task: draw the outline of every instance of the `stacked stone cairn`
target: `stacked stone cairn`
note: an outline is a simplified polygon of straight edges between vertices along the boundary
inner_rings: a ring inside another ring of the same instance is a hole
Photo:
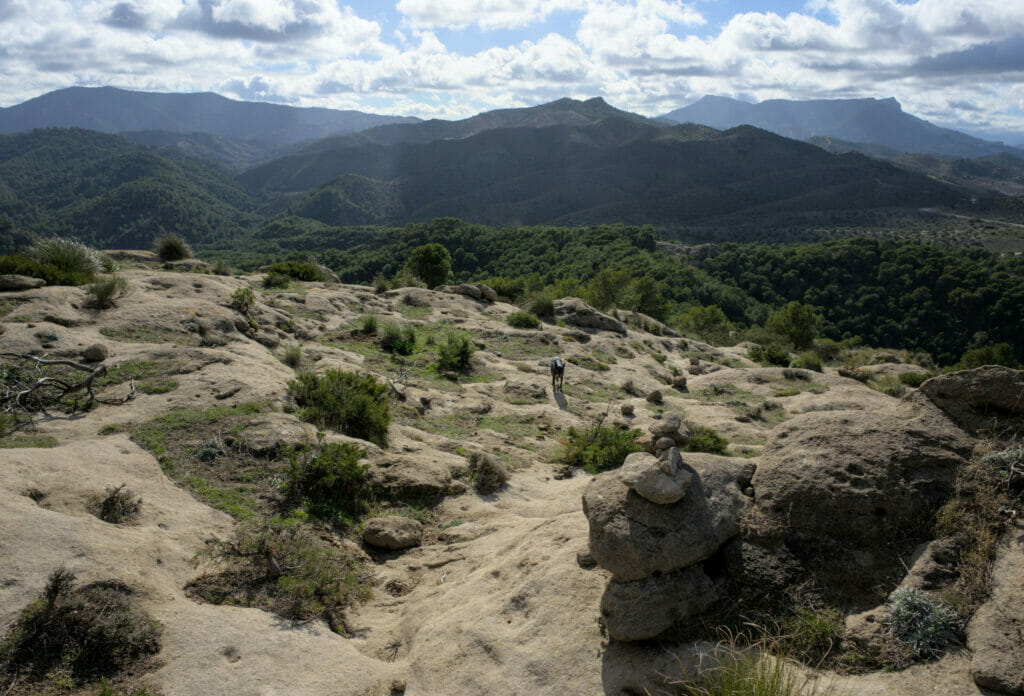
[[[739,533],[739,517],[751,502],[742,492],[753,473],[753,464],[703,454],[693,456],[693,466],[683,461],[678,449],[671,445],[657,457],[645,451],[631,454],[620,469],[606,472],[592,479],[583,493],[583,508],[589,523],[589,557],[612,574],[601,601],[600,613],[610,637],[620,641],[636,641],[657,637],[676,623],[707,609],[717,598],[716,584],[706,572],[703,563],[725,543]]]
[[[662,419],[652,424],[649,428],[650,435],[643,438],[639,441],[645,452],[656,456],[660,456],[669,449],[675,447],[685,447],[689,440],[689,430],[683,423],[680,414],[671,412],[665,414]]]

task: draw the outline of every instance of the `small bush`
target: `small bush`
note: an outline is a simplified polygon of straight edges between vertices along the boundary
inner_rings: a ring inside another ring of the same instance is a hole
[[[371,314],[369,314],[361,317],[359,321],[359,328],[362,333],[366,335],[372,335],[377,333],[379,323],[377,317]]]
[[[998,474],[1000,482],[1015,493],[1019,493],[1024,486],[1024,446],[1018,446],[1006,450],[985,455],[982,460],[983,465],[995,470]]]
[[[278,289],[287,288],[291,281],[290,277],[287,275],[278,271],[269,271],[263,279],[263,287],[269,289]]]
[[[923,382],[930,378],[931,374],[923,373],[907,372],[899,374],[899,382],[904,385],[915,388],[920,387]]]
[[[62,567],[51,573],[42,596],[25,608],[0,642],[0,686],[12,686],[16,680],[40,681],[48,678],[69,681],[90,680],[117,674],[141,659],[154,654],[160,649],[161,626],[135,606],[131,589],[117,581],[96,582],[78,588],[74,587],[75,575]]]
[[[275,262],[265,269],[269,273],[278,273],[297,280],[309,282],[324,282],[329,279],[327,273],[316,263],[293,260]]]
[[[98,309],[106,309],[115,306],[117,300],[122,298],[130,292],[129,284],[123,277],[116,274],[113,274],[99,278],[86,287],[86,291],[89,297],[89,304]]]
[[[230,306],[244,315],[248,315],[255,307],[255,295],[251,287],[246,286],[236,289],[232,294],[230,300]]]
[[[56,267],[65,273],[90,277],[102,270],[102,261],[101,256],[97,251],[82,243],[72,238],[65,238],[51,237],[39,241],[31,247],[30,253],[39,263]]]
[[[214,541],[196,559],[197,563],[206,560],[228,568],[224,574],[203,577],[187,586],[190,592],[214,604],[228,603],[264,608],[290,620],[325,619],[332,630],[341,632],[344,628],[341,610],[358,599],[368,598],[371,593],[362,568],[341,550],[294,521],[275,518],[241,526],[232,542]]]
[[[695,426],[690,428],[690,437],[685,450],[692,452],[701,452],[719,454],[724,454],[728,444],[727,440],[720,435],[712,428],[700,426]]]
[[[843,345],[831,339],[825,338],[819,338],[814,340],[812,350],[822,361],[827,363],[832,362],[838,359],[843,350]]]
[[[203,462],[212,462],[224,454],[223,443],[218,439],[212,439],[203,443],[198,452],[196,457]]]
[[[564,462],[571,466],[583,468],[591,474],[595,474],[621,466],[628,454],[642,450],[637,440],[641,433],[639,430],[626,430],[615,427],[597,425],[586,429],[569,428],[561,457]]]
[[[526,303],[525,310],[539,317],[554,317],[554,302],[550,297],[542,294],[533,295]]]
[[[906,388],[899,379],[891,375],[886,375],[878,380],[875,386],[877,390],[889,396],[900,398],[906,394]]]
[[[416,333],[414,328],[408,324],[401,326],[393,322],[386,322],[381,329],[380,344],[382,349],[389,353],[408,356],[414,352],[416,344]]]
[[[221,276],[228,276],[232,274],[232,272],[228,264],[223,260],[218,260],[215,264],[213,268],[213,274]]]
[[[540,326],[540,322],[537,316],[531,312],[523,311],[511,313],[507,318],[507,323],[514,328],[527,329],[535,329]]]
[[[293,369],[297,369],[302,364],[302,347],[295,343],[291,343],[285,347],[281,358],[282,362]]]
[[[45,264],[21,254],[0,256],[0,274],[15,274],[44,279],[48,285],[65,286],[79,286],[92,281],[93,273],[67,272],[51,264]]]
[[[322,375],[303,373],[288,383],[287,390],[300,409],[300,417],[322,429],[333,429],[348,435],[370,441],[382,446],[386,444],[388,428],[390,424],[390,404],[387,397],[387,387],[372,376],[328,368]]]
[[[474,348],[466,336],[450,331],[446,336],[445,341],[437,347],[438,357],[437,367],[439,371],[451,371],[460,372],[465,370],[469,367]]]
[[[105,496],[101,499],[97,498],[90,506],[90,511],[97,517],[105,522],[113,524],[123,524],[136,521],[140,513],[142,498],[137,498],[131,490],[126,488],[126,483],[114,488],[105,488]]]
[[[369,466],[358,463],[367,453],[357,446],[347,443],[328,443],[323,445],[315,455],[311,456],[308,451],[292,455],[286,485],[286,491],[290,497],[304,501],[311,513],[319,517],[333,517],[338,515],[357,516],[368,509],[371,493],[366,474]]]
[[[468,469],[471,483],[479,494],[489,494],[501,489],[508,481],[509,473],[506,467],[500,462],[488,455],[473,451],[468,457]]]
[[[752,360],[762,365],[786,367],[790,362],[790,357],[788,351],[778,344],[768,344],[751,346],[748,351],[748,357]]]
[[[888,602],[889,616],[885,625],[897,642],[910,646],[919,657],[936,657],[943,653],[948,646],[960,644],[960,619],[952,608],[917,589],[905,587],[898,589],[892,593]]]
[[[375,293],[381,294],[390,289],[390,284],[386,277],[382,274],[378,274],[373,279],[372,283]]]
[[[177,261],[193,257],[192,253],[187,243],[178,235],[171,233],[165,233],[156,239],[154,246],[154,251],[159,258],[163,261]]]
[[[823,371],[822,359],[815,352],[803,352],[791,365],[792,367],[819,372]]]

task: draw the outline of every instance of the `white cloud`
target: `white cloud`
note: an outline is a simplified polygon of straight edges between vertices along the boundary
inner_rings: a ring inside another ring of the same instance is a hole
[[[586,0],[398,0],[396,8],[414,27],[460,29],[475,25],[485,30],[519,28],[543,20],[555,11],[580,9],[586,4]]]

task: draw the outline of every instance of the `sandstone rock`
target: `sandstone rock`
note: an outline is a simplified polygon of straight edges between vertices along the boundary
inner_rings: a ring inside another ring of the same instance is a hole
[[[109,351],[106,345],[101,343],[96,343],[89,346],[82,351],[82,356],[86,361],[93,362],[101,362],[109,357]]]
[[[0,276],[0,291],[19,291],[33,289],[45,286],[46,280],[15,274],[4,274]]]
[[[487,285],[482,283],[475,283],[476,287],[479,289],[482,299],[491,302],[496,302],[498,298],[497,292],[494,289]]]
[[[234,437],[238,443],[258,456],[274,456],[292,449],[313,444],[315,439],[312,427],[303,423],[292,415],[275,412],[257,415]]]
[[[414,461],[403,458],[390,458],[374,463],[368,473],[369,481],[374,489],[380,493],[398,498],[439,497],[445,495],[450,489],[452,482],[448,468],[439,463],[427,461]]]
[[[1024,585],[1024,524],[1019,522],[1009,530],[1000,546],[992,573],[990,599],[976,611],[967,628],[967,643],[973,654],[971,671],[977,685],[1000,693],[1018,696],[1024,694],[1024,607],[1020,600],[1021,589]]]
[[[959,552],[955,540],[950,537],[921,544],[915,551],[909,561],[910,569],[900,584],[901,587],[910,587],[931,592],[942,589],[957,579],[958,575],[956,565],[959,559]]]
[[[661,404],[663,401],[663,396],[661,390],[653,390],[647,395],[646,400],[651,403],[657,404]]]
[[[398,550],[419,546],[423,532],[423,527],[421,523],[410,518],[398,516],[376,517],[368,521],[362,536],[363,540],[369,545],[390,550]]]
[[[692,482],[695,474],[692,469],[684,464],[677,450],[673,448],[659,459],[645,452],[638,452],[629,455],[618,472],[621,481],[643,498],[657,504],[671,504],[681,499]]]
[[[655,421],[649,428],[649,432],[656,436],[664,436],[679,431],[682,426],[682,419],[679,413],[673,412],[669,412],[664,414],[661,420]]]
[[[545,399],[547,395],[546,386],[543,384],[506,380],[503,389],[504,393],[513,401],[533,401]]]
[[[796,530],[806,530],[816,536],[828,535],[866,549],[886,542],[894,530],[906,529],[934,511],[950,493],[957,469],[971,453],[972,441],[924,398],[912,397],[885,410],[811,412],[798,415],[773,429],[752,481],[759,509]]]
[[[708,608],[717,597],[712,582],[698,565],[674,573],[627,582],[613,580],[609,582],[601,601],[601,613],[609,634],[617,640],[628,641],[646,640],[662,634],[676,622],[698,613]]]
[[[664,573],[688,567],[708,557],[726,541],[739,533],[739,517],[749,504],[741,488],[753,473],[753,464],[705,454],[691,454],[687,458],[696,475],[682,498],[673,504],[661,505],[650,502],[622,483],[616,472],[607,472],[594,478],[583,492],[583,507],[589,523],[590,552],[600,565],[621,581],[637,580],[658,572]]]
[[[657,453],[663,452],[675,446],[675,438],[664,436],[658,438],[655,442],[654,448]]]
[[[590,552],[589,545],[585,545],[577,550],[576,557],[577,564],[582,568],[587,569],[597,567],[597,563]]]
[[[609,316],[599,312],[581,299],[570,297],[554,301],[555,313],[555,319],[563,321],[568,325],[615,332],[621,334],[626,334],[627,330],[621,322]]]
[[[869,381],[871,376],[870,374],[861,370],[855,368],[841,367],[837,369],[840,376],[852,379],[865,383]]]
[[[634,416],[634,406],[631,404],[622,404],[620,407],[620,414],[624,416]]]
[[[984,366],[979,368],[942,375],[929,379],[921,385],[920,390],[951,418],[967,430],[974,432],[992,427],[994,418],[1024,419],[1024,371],[1000,366]]]
[[[884,605],[861,613],[851,615],[846,618],[843,639],[844,644],[862,654],[869,656],[877,656],[883,651],[890,639],[886,637],[885,624],[888,612]]]

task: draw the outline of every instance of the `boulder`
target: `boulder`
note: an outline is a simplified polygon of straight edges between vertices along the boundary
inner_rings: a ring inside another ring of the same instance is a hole
[[[15,274],[4,274],[0,276],[0,291],[19,291],[33,289],[45,286],[47,282],[42,279],[33,277]]]
[[[619,321],[598,311],[581,299],[573,297],[559,299],[554,302],[556,320],[562,321],[567,325],[606,331],[610,331],[621,334],[627,334],[627,328]]]
[[[452,481],[449,469],[440,463],[422,460],[414,461],[403,458],[389,458],[374,463],[368,473],[369,480],[375,491],[387,496],[401,498],[435,498],[443,496],[449,491]]]
[[[891,640],[887,635],[885,627],[885,622],[888,616],[888,611],[884,605],[861,613],[851,615],[846,618],[843,639],[844,646],[860,654],[868,656],[878,656],[885,650],[886,646]]]
[[[999,547],[992,573],[989,600],[977,610],[967,627],[967,643],[973,654],[971,671],[977,685],[1004,694],[1024,696],[1024,605],[1020,600],[1021,589],[1024,585],[1024,523],[1017,522],[1008,531]]]
[[[466,296],[476,300],[482,300],[490,302],[494,302],[498,299],[496,291],[490,287],[482,283],[464,283],[453,286],[451,285],[442,285],[434,288],[435,291]]]
[[[950,494],[957,470],[971,453],[973,442],[923,397],[916,395],[884,410],[809,412],[798,415],[773,429],[752,481],[758,508],[771,518],[795,530],[805,530],[816,537],[826,535],[861,548],[884,546],[894,531],[911,529],[933,513]]]
[[[230,438],[229,444],[237,443],[257,456],[272,457],[299,447],[312,445],[316,441],[313,428],[289,414],[272,412],[257,415],[238,433]]]
[[[651,502],[623,483],[617,471],[607,472],[594,478],[583,492],[583,508],[589,523],[589,543],[593,558],[619,581],[638,580],[658,572],[665,573],[685,568],[705,559],[739,531],[739,518],[750,503],[742,492],[753,472],[753,464],[705,454],[688,456],[694,475],[682,498],[675,503],[664,505]]]
[[[649,432],[656,436],[663,436],[680,431],[682,424],[682,419],[679,413],[675,412],[667,412],[661,419],[654,422],[649,428]]]
[[[622,404],[620,407],[620,414],[627,417],[635,415],[634,414],[635,407],[631,404]]]
[[[399,516],[387,516],[369,519],[362,536],[364,542],[372,546],[389,550],[400,550],[417,546],[420,544],[423,532],[423,527],[421,523],[410,518]]]
[[[82,352],[82,356],[86,361],[93,362],[101,362],[107,359],[109,355],[109,351],[106,345],[101,343],[95,343],[85,348]]]
[[[687,380],[686,376],[682,375],[676,375],[672,377],[671,384],[672,387],[682,392],[688,392]]]
[[[647,394],[646,400],[650,403],[657,404],[661,404],[663,401],[663,396],[661,390],[654,390]]]
[[[651,639],[665,632],[676,622],[687,618],[707,609],[717,599],[713,583],[698,565],[674,573],[627,582],[613,580],[609,582],[601,599],[600,611],[609,635],[617,640],[632,641]]]
[[[992,427],[994,419],[1024,419],[1024,371],[1001,366],[992,365],[938,376],[925,381],[919,390],[963,428],[975,432]]]
[[[618,472],[621,481],[640,496],[651,502],[659,504],[671,504],[681,499],[694,478],[695,472],[683,462],[677,450],[673,446],[659,459],[645,452],[637,452],[629,455]]]

